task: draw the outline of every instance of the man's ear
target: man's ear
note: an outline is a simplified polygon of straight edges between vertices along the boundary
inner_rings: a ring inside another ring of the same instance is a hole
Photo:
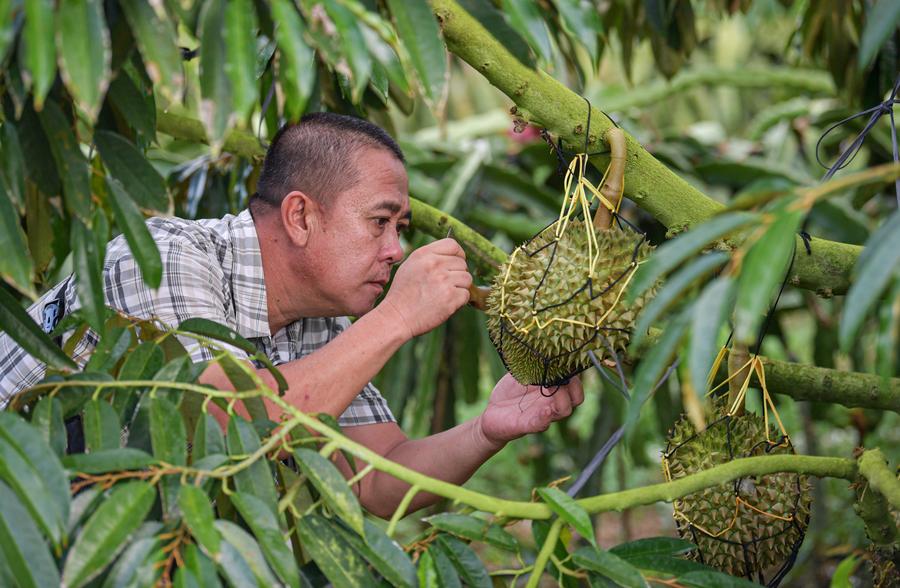
[[[316,202],[303,192],[292,191],[283,198],[280,209],[283,228],[293,244],[302,247],[307,244],[312,230],[318,223],[321,210]]]

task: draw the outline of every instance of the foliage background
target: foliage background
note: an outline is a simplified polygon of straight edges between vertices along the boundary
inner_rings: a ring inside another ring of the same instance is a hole
[[[199,219],[242,210],[255,182],[258,149],[282,122],[321,108],[366,116],[399,137],[408,159],[412,195],[461,220],[507,251],[551,221],[558,211],[562,182],[556,156],[524,118],[541,120],[532,113],[509,114],[513,102],[470,66],[447,52],[432,14],[422,2],[333,0],[326,2],[73,2],[9,1],[0,4],[4,18],[0,46],[3,62],[3,247],[4,292],[26,303],[73,270],[96,277],[106,237],[124,231],[140,244],[135,215],[163,213]],[[831,124],[883,99],[897,75],[897,11],[890,2],[690,2],[686,0],[605,3],[514,0],[494,2],[462,1],[525,64],[540,67],[611,116],[658,159],[711,199],[726,205],[755,195],[816,185],[824,171],[816,161],[817,141]],[[439,431],[478,413],[502,367],[486,336],[483,317],[467,307],[444,326],[404,347],[376,381],[410,435]],[[858,298],[857,331],[841,332],[847,298],[790,287],[782,298],[760,353],[772,359],[897,377],[897,255],[885,269],[889,279],[868,301]],[[633,409],[593,371],[585,375],[588,400],[572,419],[543,434],[514,442],[479,471],[467,486],[492,495],[525,500],[532,488],[578,473]],[[778,409],[802,454],[849,457],[855,446],[880,447],[892,461],[900,454],[898,412],[802,401],[778,393]],[[662,481],[658,458],[666,432],[693,397],[685,358],[582,493],[583,497]],[[789,582],[822,585],[847,555],[861,555],[867,543],[862,520],[844,515],[852,498],[843,480],[818,481],[812,529]],[[861,246],[896,213],[896,201],[883,182],[867,182],[840,190],[813,206],[807,230],[816,237]],[[664,504],[599,517],[595,525],[604,548],[639,537],[672,534],[670,508]],[[866,170],[892,159],[889,126],[882,120],[843,173]],[[828,135],[821,146],[824,159],[831,162],[865,122],[857,119]],[[661,244],[668,228],[630,203],[624,213]],[[89,294],[83,319],[107,338],[102,301]],[[409,541],[424,529],[417,516],[404,520],[399,536]],[[673,310],[687,309],[705,284],[678,294]],[[148,283],[158,274],[151,247],[140,253]],[[510,557],[479,551],[491,567],[508,566]],[[408,237],[410,249],[433,237],[422,229]],[[716,324],[711,338],[723,344],[728,328]],[[525,544],[534,543],[522,524],[515,528]],[[679,352],[687,358],[693,343],[686,339]]]

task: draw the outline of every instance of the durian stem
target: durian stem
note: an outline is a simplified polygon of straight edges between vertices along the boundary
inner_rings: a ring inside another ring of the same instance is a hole
[[[491,289],[487,287],[480,287],[473,284],[469,286],[470,298],[468,304],[479,310],[483,311],[487,311],[487,299]]]
[[[600,203],[593,219],[593,225],[595,229],[606,230],[612,226],[613,218],[613,211],[617,211],[624,189],[624,177],[627,153],[625,135],[619,127],[613,127],[606,131],[606,140],[610,147],[610,162],[605,175],[605,180],[600,189],[601,194],[609,201],[611,208],[606,207],[603,202]]]
[[[536,558],[533,569],[525,588],[536,588],[538,585],[544,570],[556,546],[563,524],[563,519],[557,518],[552,524],[542,547]]]
[[[857,514],[862,520],[865,526],[867,535],[872,542],[877,545],[890,545],[897,539],[898,530],[890,511],[888,503],[884,496],[873,488],[866,478],[861,475],[855,484],[856,488],[857,501],[854,507]]]
[[[896,473],[892,473],[887,466],[887,461],[880,449],[876,448],[863,452],[859,459],[859,473],[868,480],[871,489],[875,490],[885,497],[893,509],[900,511],[900,481],[897,477]]]

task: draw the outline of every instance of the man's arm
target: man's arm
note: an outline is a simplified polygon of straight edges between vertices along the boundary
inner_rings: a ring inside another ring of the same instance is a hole
[[[395,423],[387,423],[344,428],[347,436],[389,459],[431,477],[455,484],[462,484],[487,460],[505,446],[507,442],[527,434],[546,430],[552,422],[569,416],[574,408],[583,401],[583,392],[577,377],[566,386],[562,386],[551,396],[544,396],[537,386],[522,386],[507,374],[495,387],[488,405],[481,415],[446,431],[416,440],[409,439]],[[373,471],[354,487],[362,504],[372,513],[385,519],[391,516],[410,486],[389,474]],[[440,498],[427,492],[421,492],[411,502],[408,513],[434,503]],[[353,474],[342,455],[338,454],[337,465],[348,478]],[[367,464],[357,458],[357,472]]]

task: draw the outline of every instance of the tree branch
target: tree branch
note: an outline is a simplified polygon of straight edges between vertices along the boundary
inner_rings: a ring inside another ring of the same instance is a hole
[[[571,146],[582,150],[585,141],[585,128],[587,120],[587,102],[544,71],[533,70],[520,62],[488,31],[453,0],[432,0],[432,6],[441,23],[448,49],[476,69],[491,83],[514,101],[516,114],[555,133]],[[678,176],[650,154],[632,137],[628,136],[625,195],[675,233],[704,220],[722,210],[723,206],[705,195]],[[793,282],[797,285],[826,295],[845,293],[850,283],[850,273],[861,248],[855,246],[817,239],[811,256],[798,256],[794,266]],[[597,149],[598,140],[612,124],[600,110],[593,109],[587,147]],[[609,158],[595,157],[598,166],[603,170]]]
[[[896,473],[892,473],[887,466],[887,461],[880,449],[865,450],[859,460],[859,473],[868,480],[871,488],[877,491],[888,500],[893,509],[900,511],[900,481],[897,477]]]

